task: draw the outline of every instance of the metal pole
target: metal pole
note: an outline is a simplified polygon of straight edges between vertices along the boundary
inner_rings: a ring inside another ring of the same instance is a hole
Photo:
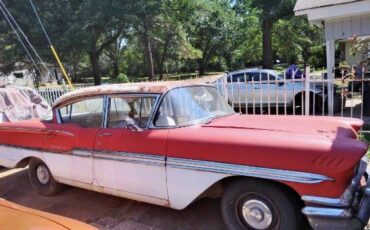
[[[308,67],[306,68],[305,77],[305,108],[305,115],[308,116],[309,116],[310,112],[310,68]]]
[[[335,40],[327,40],[326,43],[326,48],[327,68],[327,75],[328,101],[328,110],[329,116],[333,116],[333,93],[334,76],[335,58]]]
[[[34,12],[41,27],[48,42],[50,46],[52,52],[60,67],[64,76],[72,89],[74,89],[74,87],[61,61],[54,47],[53,46],[51,41],[41,20],[33,3],[32,0],[29,0],[30,3]]]

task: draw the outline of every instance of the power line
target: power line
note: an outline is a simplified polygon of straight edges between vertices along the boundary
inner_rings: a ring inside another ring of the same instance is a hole
[[[50,75],[51,73],[49,69],[36,50],[29,40],[28,38],[19,25],[10,12],[5,5],[2,0],[0,0],[0,3],[12,21],[17,28],[23,36],[26,41],[36,56],[39,60],[40,62],[47,71]]]
[[[25,50],[31,61],[39,73],[41,74],[41,72],[34,59],[27,48],[23,41],[19,35],[13,24],[11,22],[8,16],[5,11],[4,12],[3,6],[0,5],[0,9],[4,16],[6,20],[9,24],[13,30],[19,41]]]
[[[29,0],[30,3],[35,14],[42,29],[48,41],[52,52],[54,56],[62,71],[62,72],[68,83],[73,89],[74,87],[64,67],[64,66],[61,61],[56,50],[51,42],[51,41],[41,20],[33,3],[32,0]]]
[[[29,0],[30,3],[36,16],[38,21],[41,26],[42,29],[44,33],[46,38],[47,38],[49,45],[53,46],[52,45],[51,41],[50,39],[42,22],[32,1],[33,0]]]

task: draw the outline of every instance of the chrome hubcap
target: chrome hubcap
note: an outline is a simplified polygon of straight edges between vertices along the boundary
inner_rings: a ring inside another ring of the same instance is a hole
[[[37,167],[36,172],[38,181],[42,184],[47,184],[49,180],[49,173],[46,167],[42,165],[41,165]]]
[[[266,204],[261,201],[253,199],[249,200],[248,200],[243,204],[242,209],[242,214],[247,224],[256,229],[266,229],[271,225],[272,221],[272,213],[270,209]]]

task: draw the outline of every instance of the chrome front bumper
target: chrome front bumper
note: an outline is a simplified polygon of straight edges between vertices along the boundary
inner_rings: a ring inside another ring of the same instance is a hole
[[[331,198],[308,196],[303,196],[302,200],[311,206],[304,207],[302,211],[306,216],[310,224],[313,229],[344,229],[348,230],[353,229],[363,229],[368,223],[370,215],[370,180],[368,177],[366,185],[367,186],[361,187],[360,183],[361,179],[364,175],[370,175],[370,168],[367,164],[367,159],[364,158],[361,162],[356,176],[352,179],[351,183],[340,198],[335,199]]]

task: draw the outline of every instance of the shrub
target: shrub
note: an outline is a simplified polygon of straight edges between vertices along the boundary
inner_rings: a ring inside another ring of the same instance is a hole
[[[120,73],[114,81],[116,82],[114,83],[128,83],[129,81],[129,79],[127,75],[123,73]]]

